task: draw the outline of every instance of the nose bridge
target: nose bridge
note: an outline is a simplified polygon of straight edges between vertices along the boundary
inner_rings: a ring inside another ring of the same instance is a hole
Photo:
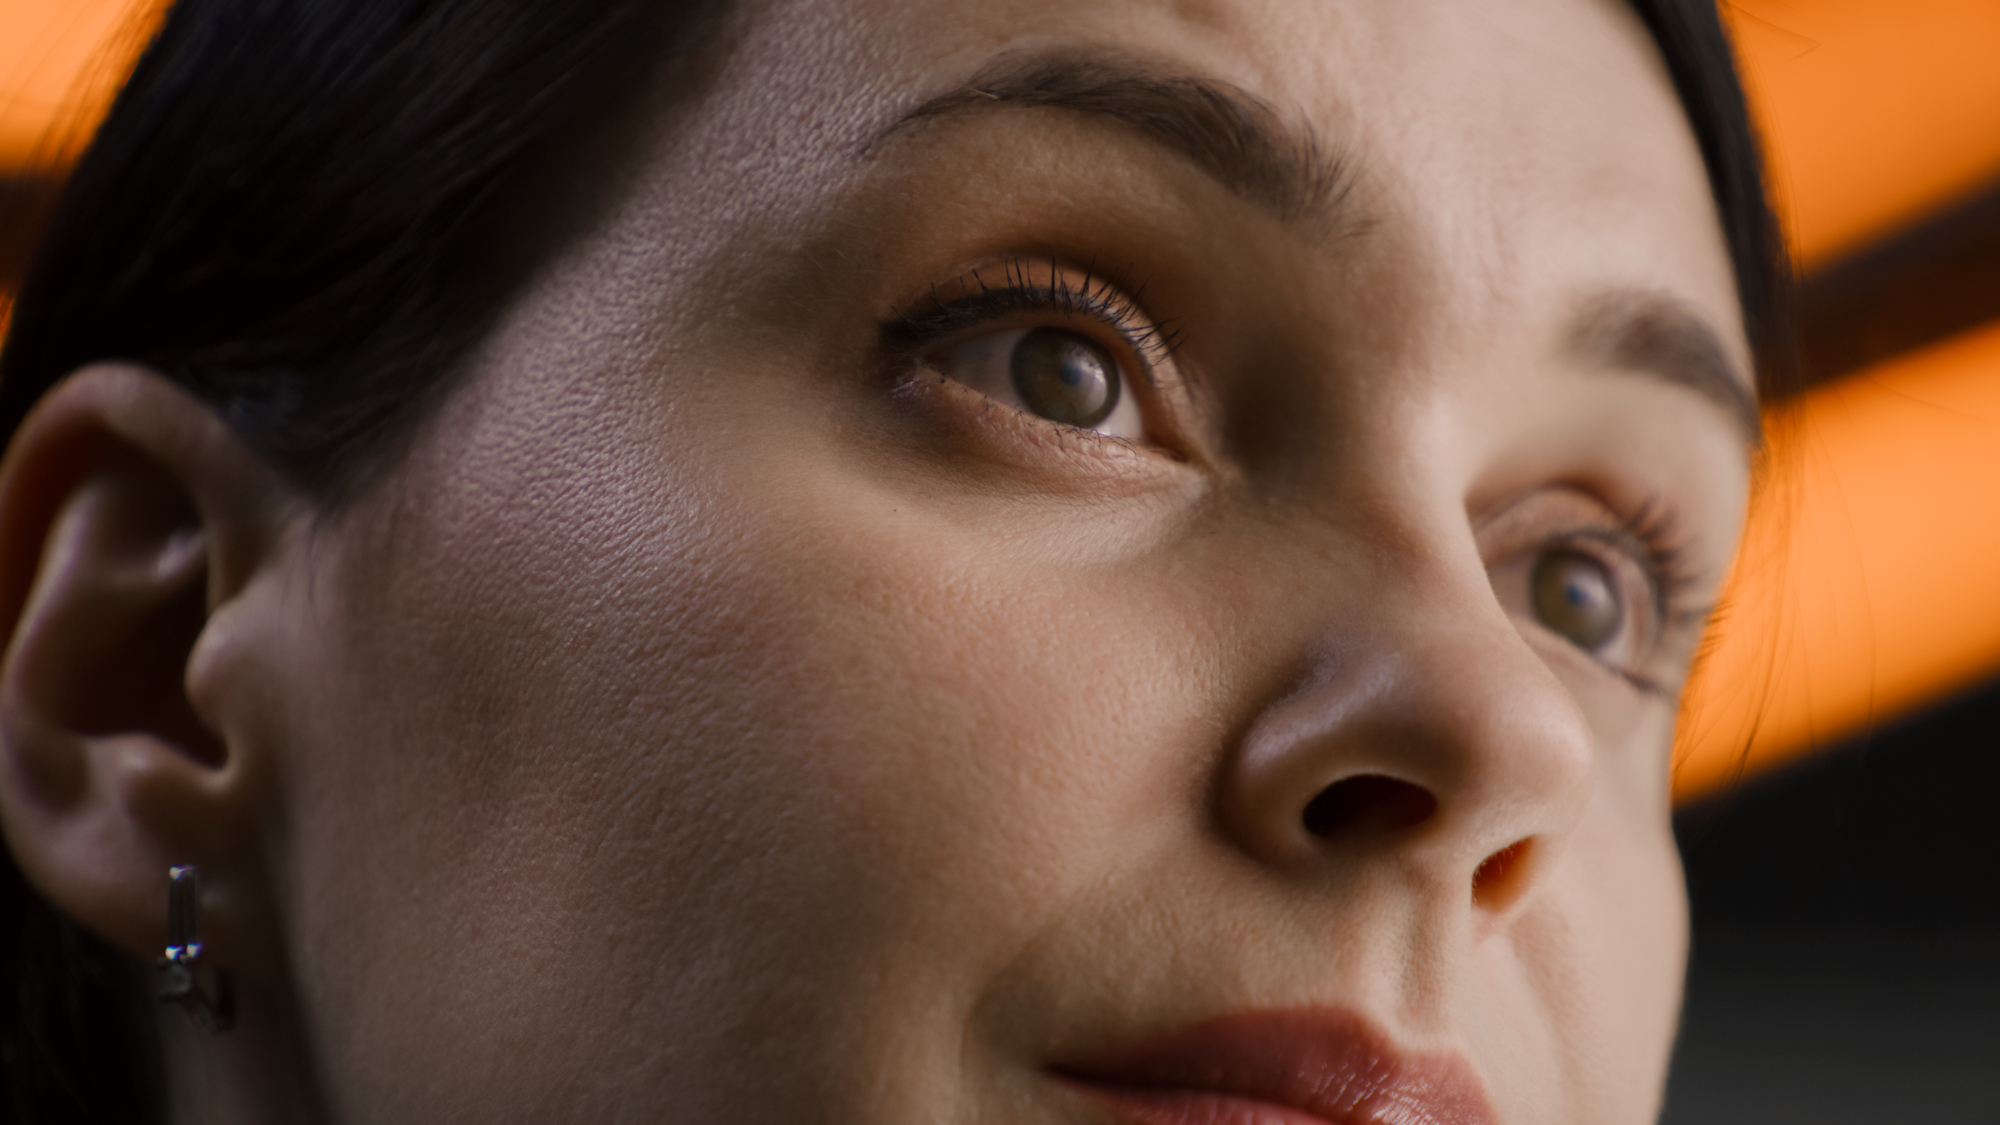
[[[1493,598],[1482,565],[1448,563],[1384,559],[1382,581],[1370,583],[1367,596],[1331,612],[1317,649],[1292,691],[1260,713],[1247,730],[1224,785],[1224,815],[1244,848],[1268,863],[1308,867],[1387,854],[1414,866],[1428,884],[1467,890],[1496,909],[1519,899],[1558,851],[1582,813],[1592,779],[1592,741],[1586,721],[1561,681],[1530,647]]]

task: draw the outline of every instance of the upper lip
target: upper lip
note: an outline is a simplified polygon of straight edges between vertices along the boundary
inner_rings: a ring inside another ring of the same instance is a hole
[[[1336,1125],[1495,1125],[1478,1077],[1462,1057],[1453,1053],[1414,1054],[1398,1050],[1387,1034],[1357,1014],[1340,1009],[1310,1008],[1248,1013],[1209,1020],[1155,1038],[1054,1067],[1057,1074],[1112,1102],[1155,1111],[1142,1113],[1146,1120],[1198,1119],[1202,1115],[1192,1106],[1178,1113],[1159,1103],[1192,1097],[1222,1097],[1285,1107]]]

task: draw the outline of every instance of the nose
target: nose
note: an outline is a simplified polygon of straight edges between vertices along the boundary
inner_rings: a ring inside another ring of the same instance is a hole
[[[1580,819],[1593,781],[1593,742],[1587,721],[1563,683],[1496,603],[1480,568],[1475,581],[1406,581],[1382,584],[1368,605],[1320,634],[1317,651],[1291,690],[1255,717],[1220,780],[1220,816],[1236,845],[1263,864],[1302,874],[1360,860],[1397,863],[1431,892],[1497,915],[1517,907],[1554,862]]]

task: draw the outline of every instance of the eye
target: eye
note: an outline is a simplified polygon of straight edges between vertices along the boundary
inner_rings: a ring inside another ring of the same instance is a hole
[[[1146,440],[1145,419],[1136,395],[1127,393],[1129,379],[1117,354],[1081,331],[1052,325],[994,332],[931,353],[925,361],[942,375],[979,391],[997,402],[1051,422],[1136,442]]]
[[[1093,428],[1113,412],[1121,396],[1120,378],[1115,360],[1105,349],[1076,332],[1054,327],[1041,327],[1022,333],[1013,345],[1008,360],[1012,383],[1024,409],[1043,418],[1081,428]]]
[[[1622,513],[1583,490],[1559,486],[1538,489],[1510,502],[1479,522],[1478,534],[1495,595],[1502,608],[1535,637],[1574,652],[1647,693],[1670,700],[1693,652],[1708,610],[1692,598],[1713,588],[1719,576],[1677,509],[1658,499],[1641,502]]]
[[[1544,552],[1536,562],[1531,578],[1531,595],[1534,614],[1539,623],[1588,652],[1597,653],[1618,636],[1627,616],[1616,578],[1601,560],[1579,550],[1561,548]]]
[[[1150,316],[1130,294],[1143,291],[1143,283],[1128,275],[1118,281],[1091,268],[1075,269],[1056,262],[1015,258],[967,271],[954,281],[919,294],[911,306],[895,306],[880,326],[889,354],[970,389],[1021,414],[1019,422],[1077,429],[1163,452],[1175,450],[1171,411],[1163,405],[1163,387],[1174,387],[1174,355],[1179,335],[1169,322]]]

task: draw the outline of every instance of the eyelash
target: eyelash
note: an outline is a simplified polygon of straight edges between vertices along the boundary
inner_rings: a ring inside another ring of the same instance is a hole
[[[899,349],[912,351],[1010,315],[1028,314],[1082,317],[1097,321],[1116,334],[1139,361],[1140,375],[1150,381],[1154,368],[1173,355],[1180,341],[1170,322],[1150,320],[1137,306],[1144,293],[1143,285],[1130,296],[1108,278],[1097,276],[1092,267],[1086,267],[1079,284],[1053,262],[1047,264],[1047,278],[1037,277],[1038,265],[1014,258],[1001,264],[1002,278],[991,284],[982,270],[971,270],[954,283],[963,295],[946,299],[934,285],[922,311],[893,309],[884,333]]]

